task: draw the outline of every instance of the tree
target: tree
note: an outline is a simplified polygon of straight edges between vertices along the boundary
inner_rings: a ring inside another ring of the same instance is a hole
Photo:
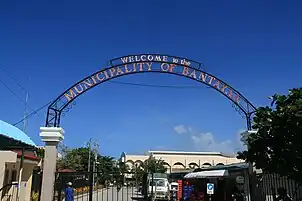
[[[133,178],[138,182],[143,180],[143,176],[144,174],[155,173],[165,173],[167,170],[166,166],[165,168],[165,163],[163,160],[154,158],[155,157],[151,156],[140,165],[134,165],[131,170],[131,171],[133,174]]]
[[[133,174],[133,178],[135,179],[136,183],[137,183],[143,180],[143,175],[147,172],[143,169],[143,165],[140,166],[136,164],[136,165],[133,166],[131,171]]]
[[[60,147],[62,158],[58,160],[57,165],[57,169],[71,169],[75,171],[80,171],[84,172],[88,171],[89,157],[89,152],[91,152],[90,161],[90,167],[93,167],[95,157],[93,152],[86,147],[82,147],[73,149],[69,149],[69,148],[63,145]],[[109,156],[102,156],[98,153],[95,154],[97,154],[97,158],[96,171],[109,174],[109,171],[111,174],[114,170],[115,164],[114,158]]]
[[[58,159],[57,164],[57,169],[70,169],[74,171],[87,171],[88,167],[88,161],[89,149],[87,148],[82,148],[84,147],[74,149],[70,149],[63,145],[61,153],[62,154],[62,158]]]
[[[144,173],[164,173],[168,170],[167,169],[163,160],[154,158],[155,157],[151,156],[141,164],[141,166],[134,168],[137,170],[143,170]]]
[[[38,148],[37,147],[36,152],[37,157],[43,160],[44,159],[45,151],[43,148]]]
[[[122,174],[128,173],[130,169],[128,165],[126,163],[119,161],[117,164],[117,172],[118,172]]]
[[[98,178],[98,182],[101,184],[106,184],[109,182],[113,182],[116,174],[117,170],[116,162],[113,157],[107,156],[99,156],[99,161],[98,159],[99,164],[97,166]]]
[[[258,108],[255,115],[253,129],[258,132],[249,135],[246,139],[246,143],[248,147],[247,151],[239,152],[237,158],[246,160],[248,162],[254,163],[256,167],[268,172],[280,174],[282,176],[286,176],[297,181],[298,183],[302,184],[302,150],[301,146],[302,136],[302,88],[299,88],[290,90],[288,95],[280,95],[276,94],[271,97],[272,101],[271,106],[261,107]]]
[[[58,159],[57,164],[57,170],[68,169],[79,172],[88,172],[89,156],[89,152],[91,152],[90,158],[91,158],[90,162],[90,166],[92,169],[94,162],[95,157],[95,153],[91,151],[88,147],[83,147],[71,149],[64,145],[60,145],[59,149],[62,156],[62,158]],[[95,174],[97,174],[97,179],[99,184],[105,184],[109,182],[113,182],[117,176],[120,177],[120,172],[126,170],[126,166],[121,169],[116,164],[116,162],[113,157],[107,156],[103,156],[96,152],[97,156],[97,160]]]

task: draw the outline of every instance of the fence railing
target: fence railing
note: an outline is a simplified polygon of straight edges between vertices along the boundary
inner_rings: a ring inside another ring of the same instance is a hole
[[[288,195],[295,201],[302,201],[302,189],[300,185],[293,180],[290,179],[286,177],[282,177],[277,174],[262,173],[256,175],[255,192],[255,201],[273,201],[273,192],[276,192],[278,188],[282,188],[286,189]]]
[[[92,172],[66,172],[62,173],[56,173],[55,189],[54,194],[54,201],[63,201],[65,196],[64,195],[65,191],[68,187],[67,183],[71,182],[73,191],[73,196],[75,201],[87,201],[91,200],[96,201],[129,201],[142,199],[144,197],[143,192],[143,175],[134,173],[114,173]]]
[[[64,201],[64,191],[67,187],[67,183],[71,181],[74,192],[74,201],[88,201],[92,195],[94,201],[127,201],[143,199],[146,192],[146,179],[143,174],[129,173],[124,174],[118,173],[105,174],[100,172],[88,173],[90,172],[74,172],[70,173],[56,173],[56,180],[54,188],[54,201]],[[285,177],[282,177],[276,174],[261,173],[256,175],[256,179],[254,179],[254,201],[273,201],[273,191],[277,191],[277,189],[281,187],[286,189],[289,196],[295,201],[302,201],[302,187],[297,183],[295,181]],[[34,171],[32,185],[32,192],[31,201],[40,201],[40,195],[42,178],[42,174]]]
[[[34,170],[33,173],[32,179],[31,196],[31,201],[40,201],[41,193],[42,177],[42,172],[37,170],[38,171]]]

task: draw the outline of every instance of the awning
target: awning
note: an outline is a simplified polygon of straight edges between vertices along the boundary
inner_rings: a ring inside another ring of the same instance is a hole
[[[188,179],[199,178],[217,177],[229,176],[228,175],[228,171],[226,170],[208,170],[210,171],[207,171],[193,172],[185,175],[184,178]]]

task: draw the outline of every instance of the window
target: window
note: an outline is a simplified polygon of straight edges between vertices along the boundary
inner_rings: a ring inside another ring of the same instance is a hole
[[[159,179],[154,179],[152,184],[152,181],[150,181],[150,186],[154,186],[163,187],[165,186],[165,180]]]

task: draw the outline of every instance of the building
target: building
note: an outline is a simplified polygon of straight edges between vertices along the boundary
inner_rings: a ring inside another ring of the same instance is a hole
[[[138,166],[141,164],[151,156],[155,157],[156,159],[160,159],[164,161],[168,172],[176,172],[183,171],[189,169],[193,169],[202,167],[206,167],[222,165],[226,165],[230,164],[244,162],[238,159],[234,156],[224,154],[220,152],[194,152],[172,151],[149,151],[144,155],[130,155],[123,152],[121,155],[121,160],[127,164],[130,168],[134,166]]]
[[[3,201],[10,200],[31,201],[31,191],[32,181],[33,169],[39,164],[40,160],[35,154],[36,146],[34,142],[23,132],[19,129],[5,122],[0,120],[0,189],[5,186],[7,186],[0,192],[1,200]],[[10,185],[13,183],[17,183],[20,185]]]

